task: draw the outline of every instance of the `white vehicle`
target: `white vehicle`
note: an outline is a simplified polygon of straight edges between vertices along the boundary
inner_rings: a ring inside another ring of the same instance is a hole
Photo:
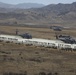
[[[50,40],[46,39],[34,38],[29,38],[29,39],[21,37],[22,36],[14,35],[6,35],[0,34],[0,41],[10,42],[22,44],[30,45],[39,46],[52,48],[65,49],[69,49],[76,50],[76,44],[69,44],[62,42],[64,41],[56,40]]]

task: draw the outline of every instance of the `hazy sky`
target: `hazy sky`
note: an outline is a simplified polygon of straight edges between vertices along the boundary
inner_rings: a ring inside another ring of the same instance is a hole
[[[76,1],[76,0],[0,0],[0,2],[2,2],[12,4],[25,3],[39,3],[49,5],[47,4],[51,4],[64,3],[71,3]]]

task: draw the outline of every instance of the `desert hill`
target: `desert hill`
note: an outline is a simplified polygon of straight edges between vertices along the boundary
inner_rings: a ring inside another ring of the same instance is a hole
[[[0,8],[0,23],[7,22],[7,23],[12,22],[17,22],[17,24],[27,24],[34,25],[32,24],[37,25],[41,25],[39,24],[44,25],[55,25],[56,24],[57,25],[74,26],[76,25],[76,2],[74,2],[70,4],[60,4],[62,3],[56,4],[51,4],[40,8],[36,8],[24,9],[20,9],[16,8],[18,9],[11,8],[13,9],[7,8]]]

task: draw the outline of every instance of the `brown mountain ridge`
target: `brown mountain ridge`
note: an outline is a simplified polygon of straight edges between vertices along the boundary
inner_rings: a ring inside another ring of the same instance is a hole
[[[0,8],[0,23],[13,23],[14,22],[18,24],[22,24],[37,25],[51,25],[55,24],[53,25],[57,24],[55,25],[71,26],[75,26],[76,24],[76,2],[74,2],[70,4],[60,4],[62,3],[56,4],[52,4],[39,8],[24,9],[15,9],[11,8],[13,9],[7,8]]]

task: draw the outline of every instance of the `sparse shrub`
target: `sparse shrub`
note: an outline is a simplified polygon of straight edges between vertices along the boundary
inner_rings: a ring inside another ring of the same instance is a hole
[[[4,72],[3,75],[27,75],[27,74],[26,70],[24,73],[18,73],[8,72]]]
[[[39,62],[39,63],[42,62],[40,59],[36,58],[33,58],[29,59],[30,61]]]
[[[12,72],[9,72],[8,75],[12,75]]]
[[[69,72],[75,72],[75,70],[69,70]]]
[[[55,75],[59,75],[56,71],[54,74]]]
[[[40,72],[39,75],[46,75],[46,73],[44,72]]]
[[[26,72],[25,70],[24,75],[27,75],[27,71]]]
[[[23,59],[23,57],[20,58]]]
[[[35,54],[39,54],[39,52],[35,52]]]
[[[10,61],[14,61],[16,59],[12,58],[9,58]]]
[[[8,75],[5,71],[3,74],[4,75]]]
[[[48,75],[52,75],[51,71],[50,73],[46,74]]]

